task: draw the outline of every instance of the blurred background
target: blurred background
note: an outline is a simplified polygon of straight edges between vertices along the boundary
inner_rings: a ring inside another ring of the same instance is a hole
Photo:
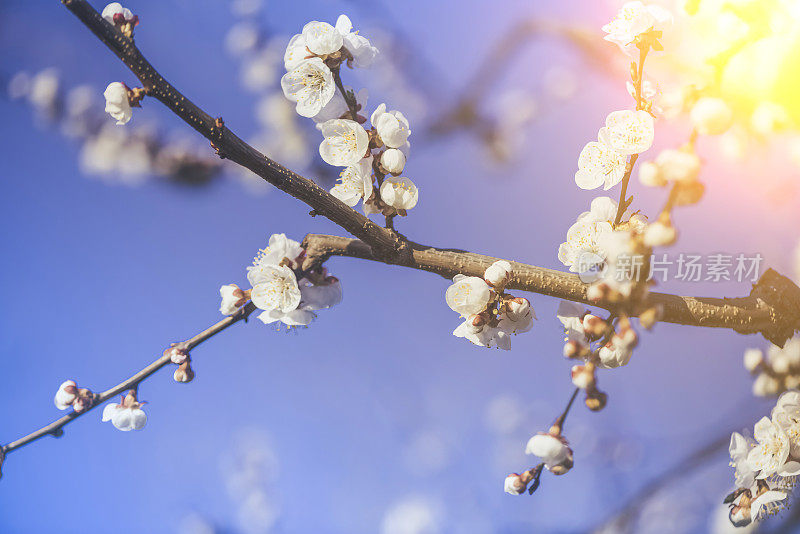
[[[61,439],[46,438],[8,456],[0,485],[0,532],[352,533],[707,532],[719,526],[721,500],[733,485],[726,438],[768,412],[774,401],[755,399],[741,353],[767,344],[758,336],[664,324],[645,334],[629,366],[599,375],[610,402],[600,414],[577,405],[564,430],[575,452],[575,468],[565,477],[544,476],[534,497],[503,494],[504,477],[534,464],[523,452],[529,436],[548,427],[573,391],[554,299],[528,294],[539,318],[531,332],[515,338],[512,352],[481,349],[451,335],[459,320],[443,301],[447,282],[433,274],[336,257],[327,266],[343,282],[344,301],[305,329],[287,332],[253,321],[212,339],[192,354],[197,379],[185,386],[163,371],[140,386],[149,422],[143,431],[123,433],[101,422],[99,409],[67,427]],[[219,319],[219,285],[244,282],[245,268],[273,232],[301,240],[306,233],[342,233],[306,206],[215,158],[205,141],[150,98],[125,129],[103,114],[103,89],[111,80],[137,85],[129,71],[57,1],[2,0],[0,7],[2,177],[0,303],[0,442],[7,443],[60,416],[51,400],[60,382],[70,378],[99,392],[158,357],[169,342],[185,339]],[[596,195],[574,186],[577,156],[611,110],[631,108],[626,60],[599,30],[622,4],[611,0],[429,2],[423,1],[130,0],[124,4],[140,17],[135,42],[157,69],[189,98],[280,162],[330,188],[336,176],[318,160],[319,133],[285,102],[279,87],[285,43],[310,20],[334,21],[343,12],[383,53],[373,69],[343,72],[345,84],[370,90],[369,110],[382,102],[410,117],[413,150],[405,172],[420,188],[420,204],[395,226],[414,240],[565,270],[555,256],[568,228]],[[791,276],[800,225],[800,158],[793,62],[766,46],[723,80],[738,115],[732,134],[698,141],[707,192],[699,205],[678,209],[674,220],[682,236],[672,253],[762,254],[765,265]],[[678,10],[674,35],[665,35],[666,54],[646,70],[667,97],[707,75],[699,67],[737,28],[720,1],[690,20]],[[646,158],[684,142],[691,127],[673,100]],[[657,290],[704,296],[744,296],[749,284],[668,281]],[[791,51],[800,9],[778,0],[761,5],[783,10],[763,24]],[[633,180],[634,207],[652,216],[663,203],[665,191],[645,188]],[[781,103],[787,115],[769,129],[751,118],[766,98]],[[792,531],[796,516],[792,510],[763,524],[762,531]]]

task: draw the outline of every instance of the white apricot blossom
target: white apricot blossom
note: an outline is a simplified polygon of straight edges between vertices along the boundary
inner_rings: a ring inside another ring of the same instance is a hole
[[[306,47],[305,38],[302,34],[295,34],[290,40],[284,54],[284,67],[287,72],[294,70],[299,64],[313,56]]]
[[[525,452],[541,458],[544,463],[546,468],[555,474],[560,475],[565,473],[573,466],[573,455],[572,451],[567,444],[565,439],[546,433],[540,433],[530,438],[527,444]]]
[[[784,432],[789,441],[790,449],[790,453],[793,457],[800,458],[800,391],[796,390],[788,390],[780,396],[772,413],[772,419]]]
[[[629,155],[638,154],[646,151],[651,147],[654,137],[654,121],[652,116],[644,110],[622,110],[610,113],[606,118],[605,125],[598,133],[598,140],[621,154]]]
[[[661,175],[662,179],[668,182],[690,182],[696,180],[699,174],[701,166],[701,162],[698,156],[692,150],[676,149],[666,149],[659,153],[655,160],[658,170]]]
[[[473,276],[466,276],[458,274],[453,279],[453,283],[446,291],[445,299],[447,304],[451,309],[465,318],[483,312],[488,304],[491,296],[491,289],[484,279]]]
[[[112,403],[105,406],[102,416],[102,422],[110,421],[117,429],[122,431],[139,430],[145,426],[147,421],[147,415],[140,407],[144,404],[137,401],[135,393],[131,391],[118,403]]]
[[[763,417],[754,427],[754,437],[758,444],[748,452],[747,461],[753,469],[759,471],[756,479],[763,479],[779,472],[785,464],[790,452],[789,440],[781,428],[767,417]]]
[[[733,124],[733,112],[723,99],[713,97],[700,97],[690,111],[690,119],[697,132],[702,135],[718,135],[723,133]]]
[[[385,103],[381,103],[372,114],[370,119],[371,123],[375,128],[382,142],[389,148],[400,148],[404,146],[411,134],[409,122],[401,112],[396,110],[387,111]]]
[[[316,316],[315,311],[328,308],[339,303],[342,297],[341,283],[334,277],[327,277],[317,285],[306,279],[302,279],[299,284],[300,298],[296,307],[287,311],[277,308],[263,312],[258,318],[267,325],[279,321],[288,326],[308,326]]]
[[[498,316],[498,328],[502,331],[508,334],[513,334],[524,333],[531,329],[535,315],[534,311],[527,299],[520,297],[516,297],[506,302],[505,307]]]
[[[464,338],[476,345],[490,348],[495,346],[502,350],[510,350],[511,346],[511,342],[510,337],[507,332],[496,326],[490,326],[482,315],[469,315],[453,332],[454,337]]]
[[[390,148],[382,153],[380,159],[380,166],[387,174],[399,175],[403,170],[406,163],[406,157],[400,149]]]
[[[269,318],[270,312],[288,313],[296,309],[300,303],[301,295],[294,272],[289,268],[283,265],[263,265],[249,271],[248,276],[253,286],[251,294],[251,301],[260,309],[265,311],[258,317],[263,319]]]
[[[504,260],[498,260],[493,263],[485,270],[484,279],[487,283],[499,291],[501,291],[511,279],[513,273],[513,269],[510,263]]]
[[[336,92],[336,88],[331,71],[320,58],[314,57],[300,62],[281,78],[281,87],[287,99],[296,103],[296,112],[303,117],[314,117],[330,102]]]
[[[321,132],[325,138],[318,149],[323,160],[330,165],[346,167],[357,164],[365,157],[369,143],[368,135],[362,126],[353,120],[343,119],[334,119],[321,124]]]
[[[366,200],[372,195],[373,191],[372,166],[372,157],[370,156],[361,160],[357,163],[346,168],[342,171],[336,185],[329,191],[332,195],[351,207],[355,206],[362,199]]]
[[[78,397],[78,389],[76,383],[72,380],[67,380],[60,385],[54,397],[54,405],[60,410],[65,410],[69,408]]]
[[[757,471],[755,471],[747,460],[748,453],[755,445],[753,440],[747,438],[735,431],[731,436],[729,451],[732,462],[732,466],[735,470],[734,475],[736,486],[743,488],[749,488],[754,484]]]
[[[606,190],[621,182],[625,174],[627,163],[627,155],[620,152],[601,142],[594,141],[587,144],[582,150],[579,156],[578,163],[579,170],[575,173],[575,182],[581,189],[590,190],[603,186]]]
[[[332,54],[340,49],[344,43],[342,34],[329,23],[316,21],[311,21],[304,26],[302,32],[302,36],[305,47],[313,54],[320,55],[327,55]]]
[[[293,269],[299,268],[305,252],[300,243],[287,237],[284,233],[271,235],[267,247],[260,250],[253,263],[253,266],[247,268],[248,272],[248,281],[255,286],[254,278],[250,274],[265,265],[276,266],[283,263]]]
[[[403,177],[388,176],[383,181],[380,188],[380,194],[381,198],[386,204],[399,210],[407,210],[415,207],[418,201],[418,190],[416,186],[410,179]]]
[[[105,6],[101,14],[104,19],[113,25],[115,25],[119,22],[133,22],[135,17],[129,9],[125,8],[118,2],[112,2]]]
[[[634,59],[638,59],[638,51],[634,44],[635,40],[643,33],[653,30],[660,31],[673,20],[670,12],[662,7],[654,4],[645,5],[639,0],[625,3],[611,22],[603,26],[602,30],[607,33],[604,39],[618,45],[623,52],[629,55]]]
[[[377,48],[372,45],[369,40],[352,29],[353,27],[352,23],[346,15],[342,14],[338,18],[334,28],[343,36],[343,42],[345,47],[353,58],[353,66],[360,68],[369,67],[374,61],[379,52]]]
[[[131,119],[133,113],[129,98],[129,91],[125,84],[118,82],[111,82],[104,91],[105,105],[105,111],[115,119],[117,125],[123,125],[128,123]]]

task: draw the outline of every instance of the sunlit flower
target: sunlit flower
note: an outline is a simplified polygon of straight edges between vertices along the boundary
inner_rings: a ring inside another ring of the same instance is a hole
[[[604,143],[594,141],[587,144],[580,153],[578,163],[579,170],[575,173],[575,183],[582,189],[590,190],[602,186],[607,190],[620,182],[624,176],[627,164],[627,155],[617,151]]]
[[[740,488],[749,488],[754,484],[757,471],[755,471],[747,460],[748,453],[753,447],[754,443],[738,432],[734,432],[731,436],[729,451],[732,462],[732,466],[735,470],[734,474],[736,486]]]
[[[102,416],[102,422],[111,421],[114,426],[121,431],[140,430],[145,426],[147,419],[146,413],[141,409],[142,403],[138,402],[135,394],[132,390],[117,404],[112,403],[105,406]]]
[[[360,199],[368,199],[373,191],[372,166],[372,157],[366,157],[357,163],[346,168],[341,172],[337,184],[329,191],[332,195],[351,207],[355,206]]]
[[[285,314],[296,309],[300,303],[301,295],[296,278],[293,271],[284,265],[264,265],[248,271],[248,277],[253,285],[251,296],[251,301],[259,308],[266,311],[261,315],[267,315],[274,310]]]
[[[322,158],[329,165],[347,167],[357,164],[365,156],[369,143],[369,138],[363,127],[353,120],[341,119],[334,119],[321,124],[321,131],[325,138],[318,149]]]
[[[727,130],[731,125],[733,121],[733,113],[731,109],[722,99],[713,97],[701,97],[693,106],[690,113],[690,118],[693,125],[699,134],[704,135],[716,135],[721,134]]]
[[[339,16],[336,23],[335,28],[343,37],[344,45],[353,57],[353,66],[360,68],[369,67],[374,61],[378,53],[378,49],[371,44],[369,40],[364,37],[357,32],[352,30],[352,24],[349,18],[344,14]]]
[[[490,300],[491,290],[488,284],[482,278],[471,276],[458,275],[453,279],[454,283],[447,289],[445,297],[448,305],[453,311],[458,313],[464,318],[483,312]]]
[[[315,57],[300,62],[290,71],[281,78],[281,87],[287,99],[296,103],[296,112],[303,117],[312,117],[318,114],[329,101],[333,98],[336,88],[331,71],[321,59]]]
[[[135,17],[129,9],[125,8],[118,2],[113,2],[106,5],[101,14],[104,19],[113,25],[115,25],[126,22],[134,22]]]
[[[255,279],[250,275],[262,267],[268,265],[276,266],[283,263],[293,269],[299,268],[303,256],[305,252],[300,243],[287,237],[284,233],[271,235],[267,247],[260,250],[253,263],[253,266],[248,267],[248,279],[251,285],[255,285]]]
[[[790,453],[790,447],[788,438],[781,428],[767,417],[763,417],[754,427],[754,437],[759,444],[748,453],[747,461],[753,469],[759,471],[758,479],[766,478],[778,472],[784,465]]]
[[[388,205],[398,209],[408,210],[416,206],[418,199],[418,190],[416,186],[410,179],[403,177],[388,176],[384,180],[380,188],[380,195],[382,200]]]
[[[639,35],[651,30],[661,30],[672,21],[672,14],[662,7],[654,4],[646,5],[639,1],[632,1],[625,3],[611,22],[603,26],[602,30],[608,34],[603,38],[618,45],[622,51],[638,60],[638,52],[633,43]]]
[[[598,132],[598,140],[621,154],[629,155],[641,153],[649,149],[654,139],[654,123],[653,118],[649,113],[642,111],[621,110],[610,113],[606,118],[605,127]]]
[[[104,97],[106,102],[105,107],[105,111],[111,115],[117,121],[116,124],[121,125],[127,124],[132,119],[132,110],[129,99],[129,93],[128,89],[123,83],[117,82],[113,82],[109,84],[104,92]]]
[[[789,440],[790,448],[790,452],[792,456],[800,458],[800,391],[794,390],[790,390],[785,392],[780,396],[772,413],[772,419],[783,431]],[[788,469],[785,465],[784,470]]]
[[[327,22],[311,21],[305,25],[302,31],[302,36],[306,47],[311,53],[319,55],[326,55],[331,54],[339,50],[343,44],[343,35]]]
[[[315,311],[328,308],[339,303],[342,297],[341,283],[334,277],[329,277],[317,286],[305,278],[299,282],[300,300],[296,307],[285,311],[279,308],[266,311],[259,315],[259,319],[266,324],[270,324],[279,321],[288,326],[308,326],[316,316]]]
[[[523,483],[519,475],[515,473],[507,476],[504,482],[504,491],[509,494],[514,495],[519,495],[526,491],[527,485]]]
[[[375,127],[382,142],[389,148],[401,148],[407,141],[411,133],[409,123],[405,116],[399,111],[393,110],[387,112],[385,103],[381,103],[376,109],[371,116],[370,122]]]

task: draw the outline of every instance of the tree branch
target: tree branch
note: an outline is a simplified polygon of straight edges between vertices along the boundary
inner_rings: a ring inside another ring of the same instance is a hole
[[[276,187],[309,205],[316,213],[326,217],[350,233],[374,247],[379,254],[384,256],[401,257],[405,245],[396,235],[374,223],[365,216],[351,209],[312,181],[293,172],[267,157],[245,142],[228,129],[221,118],[215,119],[196,105],[162,77],[140,52],[132,39],[128,38],[101,17],[99,13],[85,0],[62,0],[63,4],[87,26],[109,49],[114,52],[140,81],[145,89],[146,95],[157,99],[193,128],[210,141],[220,157],[228,159],[250,170]]]
[[[87,410],[80,412],[73,411],[45,426],[0,448],[0,466],[5,455],[48,435],[59,437],[63,433],[62,428],[76,419],[88,413],[108,400],[126,390],[133,388],[162,368],[172,363],[170,354],[166,353],[141,370],[122,382],[95,396],[93,403]],[[176,345],[187,352],[235,324],[246,319],[256,308],[253,302],[249,302],[236,313],[223,319],[196,335]]]
[[[645,306],[659,305],[662,309],[661,321],[684,325],[732,329],[743,334],[761,333],[770,341],[781,346],[800,328],[800,289],[789,280],[770,269],[761,278],[755,285],[749,296],[737,298],[717,298],[687,297],[661,293],[650,293]],[[567,300],[585,303],[612,311],[615,304],[608,302],[597,303],[588,300],[586,294],[587,287],[577,275],[508,260],[513,266],[514,276],[507,288],[528,291]],[[455,249],[440,249],[411,242],[410,258],[403,266],[435,273],[449,279],[458,274],[482,277],[484,272],[497,258]],[[318,265],[334,255],[384,262],[372,254],[370,247],[358,240],[330,235],[308,234],[302,243],[307,252],[305,269]]]

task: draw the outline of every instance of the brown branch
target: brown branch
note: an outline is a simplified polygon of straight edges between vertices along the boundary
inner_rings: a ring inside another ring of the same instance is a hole
[[[113,397],[129,389],[134,388],[157,371],[171,363],[171,356],[166,353],[132,376],[107,390],[95,396],[92,406],[83,412],[72,412],[35,431],[0,448],[0,465],[6,455],[45,436],[50,435],[58,437],[62,434],[63,427],[80,417],[88,413]],[[236,314],[226,317],[198,334],[176,345],[180,348],[188,351],[240,321],[247,319],[256,308],[252,302],[247,302]]]
[[[661,321],[684,325],[732,329],[743,334],[761,333],[770,341],[781,346],[800,328],[800,289],[788,279],[769,269],[755,285],[749,296],[737,298],[715,298],[689,297],[660,293],[650,293],[643,308],[655,305],[662,307]],[[587,287],[577,275],[512,261],[514,271],[513,280],[506,287],[588,304],[613,311],[613,303],[588,301],[586,294]],[[499,258],[453,249],[441,249],[410,242],[411,253],[409,260],[400,265],[438,274],[448,279],[458,274],[483,277],[484,270]],[[332,256],[342,256],[384,262],[373,255],[369,245],[354,239],[328,235],[308,234],[302,242],[307,251],[306,268],[320,264]]]
[[[211,142],[218,154],[250,170],[276,187],[309,205],[315,213],[326,217],[353,235],[373,246],[379,254],[388,257],[401,257],[405,245],[396,235],[374,223],[365,216],[351,209],[312,181],[293,172],[267,157],[242,140],[226,127],[221,118],[215,119],[196,105],[162,77],[140,52],[132,40],[124,35],[102,17],[86,0],[62,0],[63,4],[87,26],[131,71],[142,83],[147,96],[155,98]]]

